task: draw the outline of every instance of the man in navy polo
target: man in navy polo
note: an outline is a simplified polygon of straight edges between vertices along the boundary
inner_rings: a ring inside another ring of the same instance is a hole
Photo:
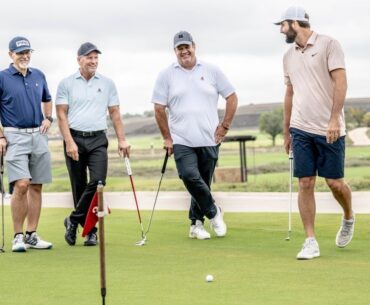
[[[52,122],[52,103],[45,76],[40,70],[29,67],[32,51],[29,40],[23,37],[14,37],[9,44],[9,56],[13,61],[8,68],[0,72],[0,119],[3,128],[0,132],[0,155],[5,157],[8,173],[8,182],[14,184],[14,190],[11,200],[11,208],[14,231],[14,238],[12,248],[12,252],[25,252],[27,248],[42,249],[52,249],[52,243],[41,240],[36,232],[41,210],[41,200],[42,184],[51,182],[51,174],[50,153],[48,149],[48,143],[47,132]],[[27,224],[25,234],[22,228],[27,217]]]

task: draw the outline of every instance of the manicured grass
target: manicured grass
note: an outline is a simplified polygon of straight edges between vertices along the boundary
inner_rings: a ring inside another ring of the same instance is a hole
[[[293,234],[290,242],[285,241],[287,225],[287,214],[247,213],[229,213],[224,216],[229,228],[228,236],[220,239],[215,238],[205,241],[191,240],[187,237],[188,227],[187,212],[156,212],[147,245],[140,247],[133,245],[140,237],[140,231],[135,211],[114,210],[106,222],[107,305],[190,305],[307,305],[318,304],[333,305],[368,304],[370,297],[368,282],[370,267],[370,238],[368,233],[369,215],[357,215],[355,238],[347,248],[339,249],[333,244],[341,215],[317,215],[316,228],[322,257],[311,261],[298,261],[294,258],[304,239],[298,214],[293,214]],[[54,243],[54,248],[49,251],[30,250],[26,253],[10,253],[11,230],[10,217],[6,217],[6,254],[0,254],[1,283],[0,288],[0,304],[9,305],[23,304],[32,305],[88,305],[101,304],[99,280],[98,247],[88,248],[82,246],[82,238],[78,237],[78,244],[72,248],[64,242],[63,218],[69,213],[68,209],[44,209],[39,229],[40,235]],[[213,274],[215,282],[205,283],[206,274]],[[146,224],[150,212],[145,212],[143,216]],[[5,215],[10,215],[8,206]]]

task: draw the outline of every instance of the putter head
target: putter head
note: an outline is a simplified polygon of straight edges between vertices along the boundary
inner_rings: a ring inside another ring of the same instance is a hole
[[[140,246],[144,246],[146,243],[146,237],[143,238],[139,241],[136,242],[135,245]]]

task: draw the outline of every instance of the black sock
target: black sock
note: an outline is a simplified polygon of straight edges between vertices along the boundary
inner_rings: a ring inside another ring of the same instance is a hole
[[[30,235],[35,232],[37,231],[26,231],[26,233],[25,231],[26,235]]]
[[[14,234],[14,239],[17,235],[22,234],[23,236],[23,232],[19,232]]]

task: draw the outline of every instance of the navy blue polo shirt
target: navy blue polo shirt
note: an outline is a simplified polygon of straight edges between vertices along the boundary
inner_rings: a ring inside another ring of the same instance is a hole
[[[40,70],[33,68],[29,68],[25,77],[11,65],[6,69],[0,72],[0,119],[3,127],[10,127],[27,128],[40,126],[44,118],[41,107],[41,102],[47,102],[51,101],[51,97],[44,74]]]

